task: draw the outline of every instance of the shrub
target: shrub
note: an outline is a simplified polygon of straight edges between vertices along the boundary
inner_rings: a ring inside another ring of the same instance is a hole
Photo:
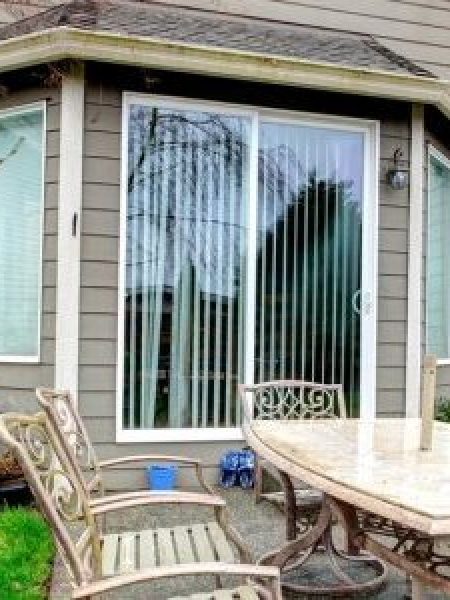
[[[440,421],[449,422],[450,424],[450,399],[441,397],[438,402],[437,406],[436,415],[436,419]]]

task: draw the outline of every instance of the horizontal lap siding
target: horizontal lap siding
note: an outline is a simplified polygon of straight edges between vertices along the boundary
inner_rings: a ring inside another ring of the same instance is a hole
[[[60,91],[51,89],[31,89],[26,91],[13,93],[0,100],[0,109],[14,107],[46,99],[47,107],[46,155],[45,172],[44,225],[42,279],[43,283],[41,325],[41,362],[37,364],[22,364],[0,363],[0,411],[18,411],[33,412],[38,409],[33,393],[37,386],[52,386],[54,382],[56,291],[57,265],[57,234],[58,198],[59,140],[60,106]]]
[[[0,0],[0,25],[3,25],[19,19],[31,16],[50,7],[61,3],[61,0]]]
[[[115,438],[118,278],[120,177],[121,92],[88,84],[86,92],[82,234],[80,361],[80,408],[101,457],[113,457],[124,453],[161,452],[188,455],[202,458],[208,466],[210,477],[215,476],[218,457],[231,443],[200,443],[136,444],[116,445]],[[386,121],[381,127],[379,288],[378,359],[378,393],[379,409],[382,414],[401,414],[404,409],[405,362],[406,348],[406,314],[408,213],[408,191],[392,192],[385,183],[385,174],[395,148],[402,147],[406,167],[409,161],[409,123],[405,121]],[[137,483],[145,484],[142,469],[132,471],[116,469],[112,478],[112,485],[120,487]]]
[[[380,157],[381,155],[379,196],[380,208],[379,216],[378,295],[377,353],[377,411],[379,415],[400,415],[404,413],[405,406],[407,287],[409,207],[409,190],[393,191],[386,183],[386,172],[392,165],[392,157],[396,147],[401,149],[404,169],[409,167],[410,142],[410,127],[407,120],[394,122],[381,122]]]

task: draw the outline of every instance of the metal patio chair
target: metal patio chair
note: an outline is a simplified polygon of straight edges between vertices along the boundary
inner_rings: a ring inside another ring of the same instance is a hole
[[[241,562],[253,563],[252,553],[239,534],[229,522],[225,501],[214,493],[211,487],[205,482],[200,461],[181,457],[151,454],[147,455],[129,456],[103,461],[99,461],[82,420],[72,401],[69,393],[46,389],[37,389],[37,398],[47,417],[49,426],[63,451],[91,510],[96,513],[104,506],[117,505],[116,510],[125,510],[133,506],[149,504],[155,506],[172,502],[177,504],[177,498],[185,498],[184,503],[189,503],[189,497],[193,500],[192,504],[208,505],[214,507],[214,519],[205,523],[189,523],[172,528],[157,529],[145,535],[154,539],[156,553],[164,564],[170,565],[175,561],[174,554],[183,557],[183,562],[194,562],[196,558],[204,563],[216,560],[231,563],[235,562],[235,549],[238,553]],[[140,462],[149,460],[182,464],[194,467],[202,493],[171,491],[163,493],[144,490],[105,495],[105,487],[103,481],[103,471],[111,467],[132,462]],[[136,534],[129,533],[120,536],[112,534],[105,537],[105,548],[111,557],[109,565],[105,563],[104,568],[105,572],[112,573],[115,561],[127,560],[127,555],[135,545]]]
[[[22,468],[39,507],[54,532],[55,538],[70,576],[73,587],[72,598],[90,598],[96,595],[132,584],[182,576],[194,576],[213,575],[217,578],[226,575],[251,578],[242,586],[229,590],[219,590],[189,597],[200,599],[230,600],[234,599],[253,600],[258,598],[281,600],[280,585],[278,569],[253,565],[231,564],[218,560],[222,550],[216,545],[218,557],[209,555],[207,548],[200,556],[193,556],[189,539],[184,537],[184,530],[172,529],[173,538],[181,542],[176,552],[172,551],[172,560],[165,563],[161,553],[155,552],[157,530],[149,530],[118,535],[126,550],[118,557],[111,553],[110,536],[102,535],[97,525],[96,517],[128,507],[161,504],[195,504],[221,509],[224,505],[223,501],[210,495],[187,493],[153,495],[93,506],[84,493],[58,440],[51,429],[44,413],[31,416],[7,413],[0,416],[0,440],[13,451]]]
[[[249,385],[239,385],[239,394],[243,407],[243,412],[245,420],[264,419],[285,420],[331,418],[346,418],[346,408],[341,384],[326,384],[294,380],[280,380]],[[284,490],[287,482],[283,480],[283,476],[267,462],[256,457],[254,493],[256,503],[265,499],[284,509],[286,491],[264,493],[264,471],[268,472],[272,478],[276,480]],[[322,496],[320,492],[299,484],[293,491],[295,495],[295,502],[298,507],[299,527],[304,530],[308,528],[321,506]]]

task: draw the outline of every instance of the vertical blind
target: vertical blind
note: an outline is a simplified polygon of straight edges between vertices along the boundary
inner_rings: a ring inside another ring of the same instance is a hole
[[[431,154],[429,162],[429,196],[427,278],[426,305],[427,350],[442,359],[450,359],[450,265],[448,255],[448,239],[450,232],[450,168],[436,157]]]
[[[349,412],[352,416],[358,412],[360,368],[360,333],[359,300],[361,281],[361,264],[363,161],[363,134],[267,122],[260,125],[257,280],[256,291],[255,380],[300,379],[308,381],[343,384]]]
[[[41,282],[41,239],[43,136],[43,111],[38,108],[28,111],[2,117],[0,116],[0,331],[0,356],[11,358],[36,358],[39,352],[40,306]]]
[[[254,362],[254,381],[289,378],[343,383],[350,414],[357,414],[359,401],[361,246],[363,171],[363,133],[261,120],[258,127],[257,167],[250,168],[250,142],[255,125],[250,117],[156,105],[130,104],[128,115],[128,144],[123,389],[123,422],[125,428],[235,427],[241,422],[235,384],[244,380],[244,365],[250,354]],[[257,222],[248,222],[251,186],[257,186]],[[247,278],[248,262],[255,255],[256,283]],[[247,323],[244,316],[249,302],[254,303],[255,323]],[[257,231],[256,248],[248,249],[250,227]],[[244,347],[248,339],[255,339],[253,348]]]
[[[249,120],[239,117],[145,106],[132,106],[129,115],[128,156],[128,184],[124,393],[124,427],[233,427],[239,420],[239,406],[236,400],[236,385],[242,378],[244,322],[243,317],[246,253],[246,216],[248,196]]]

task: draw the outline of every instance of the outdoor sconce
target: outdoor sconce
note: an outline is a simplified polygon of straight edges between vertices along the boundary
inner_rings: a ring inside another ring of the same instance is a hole
[[[389,185],[395,190],[402,190],[407,186],[408,182],[408,169],[402,169],[399,165],[399,161],[403,154],[400,148],[397,148],[394,153],[393,160],[394,164],[393,168],[388,170],[386,178]]]

